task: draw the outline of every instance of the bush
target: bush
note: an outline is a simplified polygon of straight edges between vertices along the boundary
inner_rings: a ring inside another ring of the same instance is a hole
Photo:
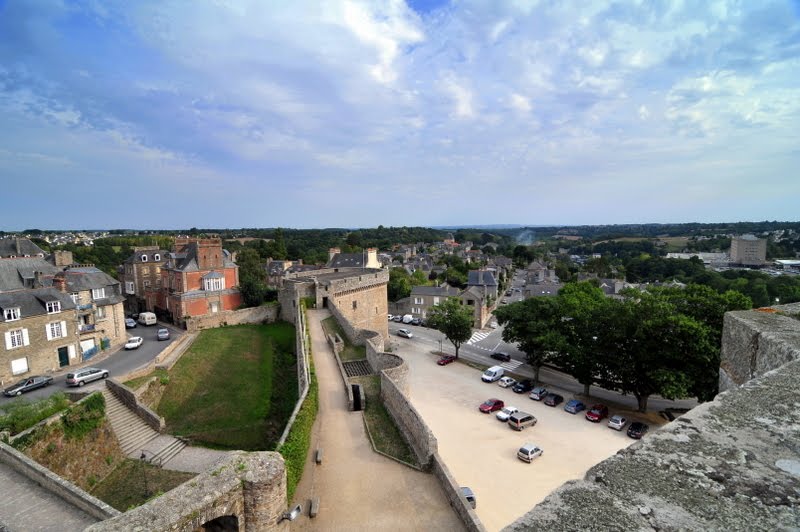
[[[58,392],[47,398],[34,402],[20,401],[16,401],[4,407],[6,411],[0,415],[0,430],[9,430],[12,434],[17,434],[29,428],[52,415],[67,408],[71,404],[64,393]]]
[[[66,437],[72,439],[80,439],[101,425],[105,416],[105,401],[102,393],[94,393],[85,400],[66,412],[61,416],[64,432]]]
[[[311,440],[311,432],[318,409],[318,390],[316,376],[312,365],[310,373],[310,384],[308,393],[285,442],[278,450],[286,462],[287,478],[287,491],[288,501],[292,500],[297,485],[302,475]]]

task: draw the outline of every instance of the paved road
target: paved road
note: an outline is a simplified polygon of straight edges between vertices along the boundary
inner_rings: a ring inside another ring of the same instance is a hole
[[[152,361],[163,349],[183,335],[186,331],[160,323],[156,326],[141,326],[127,330],[128,336],[140,336],[144,338],[142,346],[135,350],[126,350],[121,347],[107,355],[102,352],[84,363],[66,368],[54,375],[54,381],[50,386],[29,392],[20,397],[10,398],[0,396],[0,408],[12,401],[26,400],[30,401],[40,399],[67,388],[65,382],[66,374],[80,367],[95,366],[108,370],[111,377],[126,374]],[[170,340],[164,341],[157,341],[157,329],[162,327],[170,329]],[[84,387],[88,389],[95,389],[103,386],[102,381],[96,381]]]

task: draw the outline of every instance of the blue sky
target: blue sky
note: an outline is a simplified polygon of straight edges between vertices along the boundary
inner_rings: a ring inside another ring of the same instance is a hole
[[[675,1],[585,2],[428,0],[369,2],[235,0],[227,2],[0,0],[0,208],[3,231],[29,228],[348,227],[512,223],[539,225],[701,221],[797,220],[800,206],[800,6],[790,1]]]

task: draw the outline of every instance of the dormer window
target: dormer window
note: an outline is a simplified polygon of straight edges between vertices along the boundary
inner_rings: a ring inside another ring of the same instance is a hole
[[[46,303],[47,314],[61,313],[61,305],[60,301],[50,301]]]
[[[102,288],[98,288],[92,289],[92,296],[93,300],[103,299],[106,297],[105,294],[105,289],[103,286]]]
[[[160,254],[155,254],[154,257],[154,261],[160,261],[161,259]]]
[[[19,307],[10,308],[4,309],[4,313],[5,321],[14,321],[19,320],[21,316]]]
[[[214,278],[204,279],[204,290],[209,291],[214,291],[223,290],[225,287],[224,278]]]
[[[148,262],[148,258],[147,255],[142,255],[141,258],[141,262]]]

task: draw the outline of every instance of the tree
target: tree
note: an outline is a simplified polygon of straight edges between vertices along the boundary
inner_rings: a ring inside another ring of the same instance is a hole
[[[455,356],[458,358],[460,346],[470,338],[472,333],[473,313],[471,307],[462,305],[460,299],[456,297],[449,297],[443,302],[431,308],[428,314],[427,321],[430,326],[442,332],[453,345],[455,349]]]
[[[239,267],[239,288],[243,299],[244,305],[248,307],[259,306],[265,301],[267,289],[266,282],[266,274],[262,260],[257,251],[252,248],[246,247],[240,251],[237,257],[237,264]]]
[[[498,308],[494,313],[499,324],[504,325],[502,337],[506,343],[517,343],[522,351],[526,353],[527,361],[534,369],[534,381],[538,382],[540,369],[552,356],[551,351],[556,343],[553,336],[553,332],[561,320],[561,313],[556,298],[541,298],[532,298]]]
[[[390,276],[387,291],[388,299],[394,302],[409,296],[411,291],[411,277],[405,269],[401,267],[395,267],[390,270]]]

